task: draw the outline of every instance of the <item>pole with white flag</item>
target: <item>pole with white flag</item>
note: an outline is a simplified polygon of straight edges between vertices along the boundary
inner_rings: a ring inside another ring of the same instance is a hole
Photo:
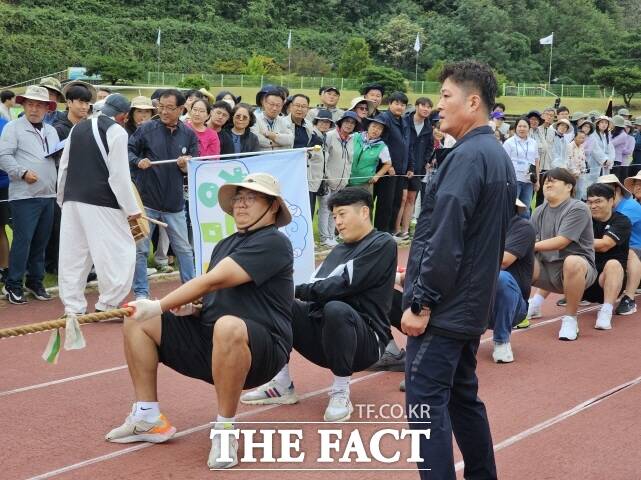
[[[288,74],[290,77],[291,73],[291,48],[292,32],[290,28],[287,42],[288,54]]]
[[[421,46],[419,34],[418,31],[413,49],[416,51],[416,64],[415,81],[417,84],[418,80],[418,66],[419,54],[421,47]]]
[[[551,82],[552,60],[552,55],[554,39],[554,34],[553,32],[548,36],[540,39],[540,44],[543,45],[550,45],[550,53],[549,66],[548,85],[548,89],[552,88],[551,87]]]
[[[160,51],[161,45],[161,32],[160,27],[158,30],[156,44],[158,48],[157,57],[157,77],[158,75],[157,81],[159,81],[160,73],[161,49]]]

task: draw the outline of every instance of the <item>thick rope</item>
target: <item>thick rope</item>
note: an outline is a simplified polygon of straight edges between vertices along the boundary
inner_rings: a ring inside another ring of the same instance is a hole
[[[0,329],[0,338],[6,338],[41,332],[61,328],[65,328],[67,319],[65,318],[55,320]],[[129,308],[122,308],[101,312],[99,312],[83,315],[77,317],[79,324],[83,324],[92,323],[115,318],[123,318],[130,315],[133,310]]]

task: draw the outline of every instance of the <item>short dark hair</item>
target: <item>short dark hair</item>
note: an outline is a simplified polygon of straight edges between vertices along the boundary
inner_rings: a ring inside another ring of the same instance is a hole
[[[256,120],[255,115],[251,106],[245,103],[240,103],[236,104],[232,111],[232,113],[230,117],[230,120],[233,124],[233,118],[237,111],[242,108],[247,110],[250,118],[249,123],[247,128],[251,127],[255,124]]]
[[[569,109],[565,106],[560,106],[557,110],[557,114],[561,112],[570,112]]]
[[[67,91],[65,97],[67,101],[71,101],[78,100],[86,102],[90,102],[92,99],[92,95],[88,88],[82,85],[72,85]]]
[[[459,86],[472,87],[479,90],[481,99],[489,114],[490,108],[494,105],[498,87],[495,75],[489,65],[473,60],[466,60],[445,65],[439,77],[439,81],[442,83],[447,79],[449,79]]]
[[[106,87],[101,87],[97,88],[97,91],[103,91],[109,94],[113,93],[111,89]]]
[[[166,89],[156,89],[152,94],[150,98],[152,99],[150,100],[158,99],[164,94],[165,90]],[[104,89],[99,89],[102,90],[106,90]]]
[[[203,93],[198,90],[194,89],[190,89],[185,92],[184,95],[186,99],[192,96],[198,97],[196,98],[198,99],[203,99],[204,97]]]
[[[0,102],[3,103],[14,98],[16,96],[14,92],[9,90],[5,90],[0,93]]]
[[[429,107],[433,107],[433,103],[431,99],[427,97],[418,97],[415,102],[415,106],[422,105],[428,105]]]
[[[615,189],[611,185],[602,183],[594,183],[587,188],[587,197],[602,197],[608,199],[615,199]]]
[[[521,121],[524,121],[527,125],[528,129],[530,129],[530,127],[529,118],[524,116],[520,117],[514,122],[514,129],[516,129],[516,128]]]
[[[304,98],[307,102],[309,105],[310,103],[310,98],[306,95],[301,93],[297,93],[295,94],[294,94],[287,99],[289,103],[292,103],[297,97]]]
[[[494,111],[498,108],[501,108],[504,113],[506,109],[506,108],[505,104],[501,103],[502,102],[498,102],[494,104],[492,108],[492,111]]]
[[[211,106],[207,100],[203,98],[197,98],[192,104],[192,109],[196,104],[200,102],[201,103],[205,106],[207,114],[208,116],[211,112],[212,107]]]
[[[543,183],[548,178],[549,178],[561,181],[567,184],[571,184],[574,188],[576,185],[576,180],[574,176],[570,172],[570,171],[564,168],[557,167],[549,170],[545,173],[543,179]]]
[[[216,102],[211,106],[211,110],[213,110],[219,108],[224,110],[228,113],[231,118],[232,114],[232,108],[229,104],[228,102],[222,100]]]
[[[396,101],[405,105],[409,104],[409,99],[405,93],[398,91],[394,91],[396,92],[391,93],[388,98],[388,104]]]
[[[338,191],[331,195],[328,201],[328,207],[331,211],[334,207],[360,205],[368,207],[371,211],[373,207],[373,202],[372,195],[365,189],[358,187],[347,187]]]
[[[161,92],[159,96],[159,99],[170,97],[175,97],[177,106],[183,106],[185,103],[186,99],[184,95],[179,90],[175,89],[171,88],[173,89],[167,89]]]

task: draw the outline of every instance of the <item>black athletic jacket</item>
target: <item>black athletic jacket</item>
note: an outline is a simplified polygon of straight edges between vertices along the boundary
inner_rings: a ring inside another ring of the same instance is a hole
[[[404,289],[403,307],[408,309],[413,299],[432,309],[428,330],[435,333],[458,338],[473,338],[482,334],[486,329],[494,300],[497,280],[508,226],[515,208],[516,180],[512,162],[487,125],[472,130],[457,142],[440,166],[438,172],[428,187],[410,251]]]

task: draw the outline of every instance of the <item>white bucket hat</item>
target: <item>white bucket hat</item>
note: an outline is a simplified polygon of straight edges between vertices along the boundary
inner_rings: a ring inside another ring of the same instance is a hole
[[[49,111],[55,111],[57,108],[57,102],[49,100],[49,93],[46,87],[36,86],[32,85],[27,87],[25,93],[21,95],[16,95],[16,104],[22,104],[26,100],[33,100],[42,102],[48,104]]]

